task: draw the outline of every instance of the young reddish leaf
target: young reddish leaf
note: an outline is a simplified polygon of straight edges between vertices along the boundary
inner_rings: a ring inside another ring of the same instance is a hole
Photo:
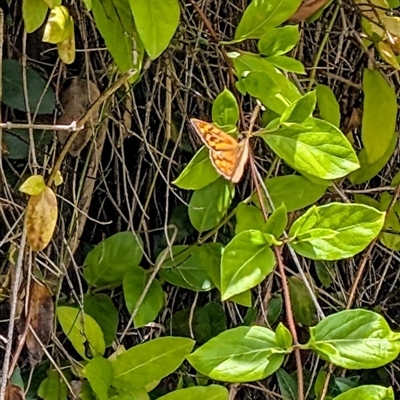
[[[305,20],[308,18],[324,6],[329,0],[304,0],[296,12],[290,17],[288,21],[293,23],[297,23],[301,21]]]
[[[25,219],[25,224],[27,232],[27,240],[33,251],[39,251],[44,249],[49,243],[53,235],[57,219],[58,210],[56,197],[52,189],[46,186],[46,188],[38,195],[31,196],[28,202]]]
[[[32,176],[25,180],[25,182],[20,186],[19,190],[24,193],[25,193],[31,196],[38,195],[44,191],[46,187],[46,185],[43,176],[39,175],[32,175]]]
[[[29,351],[29,359],[32,368],[41,361],[43,354],[43,345],[47,345],[50,339],[53,327],[54,313],[54,307],[51,294],[46,285],[33,281],[31,285],[29,308],[29,319],[27,322],[34,331],[42,343],[40,345],[30,329],[28,329],[25,343]]]

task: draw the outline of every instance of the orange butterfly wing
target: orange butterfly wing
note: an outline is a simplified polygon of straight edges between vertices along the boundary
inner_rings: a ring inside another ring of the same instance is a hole
[[[213,165],[219,174],[236,184],[241,178],[243,174],[245,165],[249,155],[249,150],[248,137],[243,142],[239,142],[225,132],[211,124],[197,119],[191,119],[191,123],[195,131],[203,142],[210,150],[210,158]]]

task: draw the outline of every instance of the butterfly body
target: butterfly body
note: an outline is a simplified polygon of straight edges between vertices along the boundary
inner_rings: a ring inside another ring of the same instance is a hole
[[[237,183],[241,178],[243,174],[245,166],[249,157],[249,138],[247,137],[243,140],[239,142],[224,131],[209,123],[196,119],[191,119],[191,123],[195,131],[210,152],[210,159],[214,167],[220,175],[233,183]]]

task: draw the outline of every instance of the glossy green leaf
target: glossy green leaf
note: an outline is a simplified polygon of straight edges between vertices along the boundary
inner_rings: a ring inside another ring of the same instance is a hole
[[[67,396],[68,390],[64,380],[61,377],[57,371],[50,369],[46,378],[43,380],[38,389],[37,395],[44,400],[67,400]]]
[[[3,62],[3,93],[2,102],[9,107],[22,111],[26,111],[23,88],[22,72],[22,68],[20,64],[17,60],[9,59],[5,59]],[[37,111],[37,114],[49,114],[53,113],[55,106],[55,96],[53,91],[51,85],[46,89],[47,82],[35,71],[31,68],[27,68],[26,73],[30,112],[32,113]]]
[[[288,235],[293,238],[304,233],[311,233],[313,230],[326,229],[334,232],[333,237],[324,234],[322,238],[316,238],[305,241],[295,240],[291,243],[295,251],[299,254],[306,257],[317,260],[336,260],[351,257],[365,249],[368,245],[379,233],[383,226],[385,214],[373,208],[364,205],[354,204],[331,203],[320,207],[312,207],[304,214],[294,222]]]
[[[23,0],[22,5],[22,14],[25,25],[25,30],[26,28],[27,33],[31,33],[41,27],[46,17],[49,8],[44,0]]]
[[[93,318],[76,308],[63,306],[57,307],[56,313],[62,329],[64,333],[73,345],[76,351],[80,354],[82,358],[87,359],[92,356],[103,355],[105,350],[105,345],[103,333],[100,327]]]
[[[180,15],[180,10],[178,0],[129,0],[129,2],[137,29],[145,48],[151,59],[157,59],[168,46],[178,26]]]
[[[309,175],[328,180],[337,179],[345,176],[351,172],[359,168],[358,160],[353,148],[342,132],[332,125],[322,120],[310,118],[302,124],[285,124],[282,128],[275,132],[262,134],[261,135],[270,148],[291,167],[299,171]]]
[[[264,33],[260,39],[258,43],[258,49],[260,53],[269,56],[278,56],[286,53],[293,49],[296,45],[300,37],[299,29],[297,25],[289,25],[277,28],[273,28]]]
[[[265,184],[275,207],[278,207],[284,204],[288,212],[299,210],[313,204],[321,198],[325,193],[328,187],[319,185],[302,176],[296,175],[287,175],[285,176],[276,177],[266,180]],[[265,198],[264,203],[269,211],[271,211],[268,203]],[[256,199],[252,200],[257,203]]]
[[[387,149],[384,155],[376,161],[371,163],[368,159],[366,149],[362,149],[358,156],[360,162],[361,168],[351,173],[349,177],[350,181],[354,184],[358,184],[363,183],[369,180],[375,176],[384,168],[396,149],[398,138],[397,132],[392,138],[392,140]]]
[[[309,326],[311,325],[316,311],[314,303],[307,288],[302,280],[294,276],[288,278],[288,283],[290,295],[291,304],[294,317],[297,323],[304,325]]]
[[[194,192],[189,203],[189,218],[194,228],[199,232],[207,231],[217,226],[226,213],[233,199],[235,190],[232,184],[221,177],[214,182],[207,186]]]
[[[285,204],[281,204],[269,217],[267,221],[263,230],[264,232],[269,233],[278,238],[282,235],[286,227],[288,219]]]
[[[199,348],[187,358],[191,365],[200,373],[216,380],[235,383],[253,381],[263,379],[276,371],[282,363],[287,350],[278,347],[275,338],[275,333],[267,328],[256,326],[249,327],[243,326],[228,330],[215,337]]]
[[[341,311],[331,315],[319,322],[317,326],[310,328],[310,340],[306,347],[317,352],[320,357],[340,367],[348,369],[364,369],[377,368],[386,364],[392,361],[398,356],[400,348],[398,335],[392,332],[388,324],[382,316],[369,310],[359,309]]]
[[[306,74],[305,68],[302,62],[291,57],[280,55],[282,56],[272,56],[265,59],[265,60],[273,65],[279,69],[280,69],[287,72],[291,72],[299,74]]]
[[[198,386],[177,390],[166,395],[159,397],[158,400],[197,400],[201,399],[214,400],[228,400],[229,394],[228,390],[224,387],[219,385],[212,385],[208,386]]]
[[[144,47],[135,26],[131,10],[127,1],[119,0],[92,0],[92,12],[98,29],[105,42],[107,47],[119,69],[123,73],[131,69],[137,69],[138,73],[134,76],[138,79],[141,68],[144,54]]]
[[[136,234],[128,231],[118,233],[108,238],[100,243],[92,250],[87,255],[84,264],[85,266],[83,274],[87,282],[94,286],[115,285],[121,285],[124,274],[132,267],[138,266],[142,258],[142,243],[140,237]]]
[[[221,289],[222,301],[254,287],[263,281],[268,274],[271,273],[275,265],[275,259],[269,243],[261,231],[253,230],[248,230],[241,233],[233,238],[230,243],[226,246],[223,252],[221,264]]]
[[[160,283],[156,278],[152,283],[145,297],[141,303],[133,320],[135,328],[139,328],[144,326],[149,323],[154,321],[158,315],[164,304],[164,293]],[[135,309],[140,298],[148,282],[149,276],[147,272],[142,267],[133,267],[128,270],[123,279],[123,291],[126,307],[131,314]]]
[[[351,389],[341,394],[332,400],[393,400],[395,399],[392,387],[387,387],[375,385],[364,385],[359,387]]]
[[[94,295],[86,294],[84,298],[84,312],[88,315],[94,318],[103,331],[105,343],[107,347],[113,343],[117,330],[119,320],[119,316],[118,311],[114,305],[111,299],[108,295],[103,293],[95,294]]]
[[[173,337],[164,337],[154,339],[146,343],[134,346],[125,352],[117,356],[112,362],[114,373],[114,380],[112,385],[117,388],[128,390],[139,389],[147,385],[160,380],[173,372],[179,367],[186,357],[191,351],[195,343],[193,340],[187,338]]]
[[[316,105],[316,95],[315,91],[313,91],[308,93],[292,104],[285,111],[282,115],[280,119],[281,123],[286,122],[298,123],[300,124],[306,120],[307,118],[311,117]]]
[[[108,391],[110,387],[113,380],[113,369],[111,363],[106,359],[99,356],[92,359],[84,368],[82,372],[89,382],[93,391],[96,395],[99,400],[109,400]]]
[[[209,243],[202,246],[190,246],[181,245],[173,246],[172,249],[168,248],[161,253],[159,258],[163,256],[166,252],[172,253],[172,259],[170,253],[163,263],[159,273],[161,278],[176,286],[195,291],[210,291],[214,286],[212,276],[208,274],[219,267],[219,263],[218,252],[222,250],[214,249],[207,249]]]
[[[49,43],[56,44],[61,42],[65,40],[69,37],[70,33],[68,27],[70,23],[70,15],[67,8],[64,6],[59,6],[52,9],[48,18],[46,24],[42,40]]]
[[[395,134],[395,129],[397,114],[397,97],[394,90],[382,76],[379,71],[366,69],[364,72],[363,82],[364,100],[364,108],[362,122],[362,132],[361,130],[362,141],[364,145],[369,163],[373,163],[383,157],[389,148]]]
[[[209,157],[209,151],[206,147],[202,147],[191,160],[175,181],[171,182],[182,189],[189,190],[197,190],[205,187],[218,179],[220,176],[212,164]]]
[[[243,231],[252,229],[262,231],[265,226],[265,222],[261,211],[258,207],[251,205],[246,204],[242,202],[237,206],[235,211],[236,219],[235,234],[237,235]]]
[[[296,381],[291,375],[287,373],[284,369],[280,368],[276,373],[281,394],[286,398],[292,400],[297,400],[298,388],[297,382]]]
[[[243,14],[235,33],[235,39],[259,39],[264,33],[286,21],[298,8],[302,0],[288,0],[284,2],[280,0],[253,0]]]
[[[216,98],[213,103],[212,112],[212,118],[213,122],[219,126],[230,125],[236,125],[239,119],[239,107],[236,99],[232,92],[225,88]]]
[[[340,107],[338,102],[332,90],[329,86],[318,84],[316,87],[317,100],[320,117],[324,120],[328,122],[337,127],[339,127],[341,118]]]

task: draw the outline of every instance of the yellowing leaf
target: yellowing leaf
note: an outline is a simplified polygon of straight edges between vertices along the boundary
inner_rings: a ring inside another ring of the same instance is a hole
[[[394,53],[392,49],[391,45],[385,42],[379,42],[378,45],[378,49],[381,56],[386,62],[395,68],[395,69],[400,70],[400,66],[395,54]]]
[[[63,179],[62,175],[59,170],[56,173],[54,180],[55,185],[58,186],[62,184],[63,183]]]
[[[28,33],[32,33],[42,25],[45,19],[48,9],[48,5],[42,0],[23,0],[22,7],[22,11],[23,19],[25,24],[25,28]]]
[[[68,30],[69,34],[67,38],[61,42],[57,43],[58,53],[62,61],[66,64],[70,64],[74,62],[75,58],[75,42],[74,29],[73,20],[70,16],[69,22],[66,26],[66,30]]]
[[[57,219],[57,212],[58,210],[56,197],[52,189],[46,186],[44,190],[38,195],[31,196],[28,202],[25,219],[25,225],[27,233],[27,240],[33,251],[39,251],[44,249],[49,243],[53,235]]]
[[[52,9],[46,25],[43,37],[43,41],[54,44],[60,43],[69,38],[70,34],[70,26],[69,28],[70,20],[70,16],[67,8],[63,6],[59,6]]]
[[[19,190],[24,193],[25,193],[31,196],[36,195],[38,195],[45,190],[46,186],[43,176],[39,175],[32,175],[32,176],[25,180],[25,182],[20,186]]]

